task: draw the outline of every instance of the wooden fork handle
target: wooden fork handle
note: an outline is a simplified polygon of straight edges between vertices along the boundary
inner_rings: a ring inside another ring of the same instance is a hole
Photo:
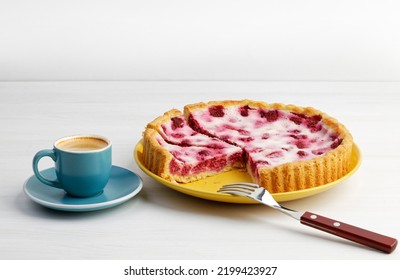
[[[382,251],[386,253],[390,253],[394,251],[397,245],[397,240],[393,238],[373,232],[357,227],[310,212],[306,212],[300,217],[300,222],[305,225],[315,228],[340,237],[344,238],[369,247]]]

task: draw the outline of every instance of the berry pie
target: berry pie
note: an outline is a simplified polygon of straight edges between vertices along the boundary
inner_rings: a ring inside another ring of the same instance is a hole
[[[249,100],[228,100],[186,105],[183,112],[173,109],[148,124],[143,134],[143,163],[150,171],[167,180],[180,183],[187,183],[233,169],[243,169],[249,173],[253,181],[266,188],[272,193],[285,192],[305,189],[329,183],[343,177],[349,170],[353,143],[351,133],[335,119],[322,112],[310,107],[304,108],[293,105],[271,104]]]

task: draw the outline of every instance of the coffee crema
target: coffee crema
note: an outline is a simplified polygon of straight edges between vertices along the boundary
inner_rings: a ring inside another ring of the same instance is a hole
[[[99,150],[104,148],[108,146],[109,144],[108,142],[102,139],[93,137],[78,137],[74,138],[71,138],[63,140],[56,144],[56,148],[66,151],[88,151]]]

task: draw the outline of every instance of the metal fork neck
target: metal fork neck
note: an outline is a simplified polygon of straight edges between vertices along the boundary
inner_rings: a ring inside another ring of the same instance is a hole
[[[275,205],[272,207],[278,210],[284,214],[285,214],[299,221],[300,221],[301,216],[305,213],[304,212],[296,211],[285,207],[280,205],[276,206]]]

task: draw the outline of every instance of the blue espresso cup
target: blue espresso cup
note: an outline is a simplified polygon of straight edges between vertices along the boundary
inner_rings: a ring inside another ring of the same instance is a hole
[[[37,152],[33,159],[33,168],[35,175],[39,181],[49,186],[62,189],[70,195],[77,197],[90,197],[102,193],[109,179],[112,165],[112,143],[106,138],[101,136],[91,135],[75,135],[62,138],[58,140],[54,143],[53,149],[48,149]],[[55,163],[56,180],[50,180],[42,176],[38,169],[38,164],[41,158],[47,156],[52,158]]]

